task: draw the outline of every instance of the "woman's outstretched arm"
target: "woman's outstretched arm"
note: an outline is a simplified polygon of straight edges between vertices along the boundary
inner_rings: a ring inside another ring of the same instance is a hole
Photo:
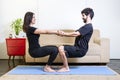
[[[36,29],[34,32],[34,34],[57,34],[58,36],[58,31],[56,30],[46,30]]]

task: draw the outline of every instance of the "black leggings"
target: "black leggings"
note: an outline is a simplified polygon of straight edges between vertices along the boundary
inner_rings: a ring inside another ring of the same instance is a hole
[[[50,55],[49,59],[48,60],[47,65],[51,65],[56,58],[58,53],[58,48],[55,46],[44,46],[39,48],[38,48],[31,51],[30,50],[30,55],[35,58],[42,57],[49,55]]]

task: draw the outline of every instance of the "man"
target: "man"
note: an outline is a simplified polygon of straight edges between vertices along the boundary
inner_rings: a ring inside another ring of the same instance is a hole
[[[81,57],[85,56],[88,50],[88,44],[93,32],[93,27],[91,21],[92,23],[92,19],[94,15],[94,13],[93,9],[89,8],[86,8],[81,11],[83,22],[86,24],[84,25],[74,32],[72,32],[68,33],[59,31],[59,33],[61,36],[65,36],[69,37],[71,36],[76,37],[75,42],[76,43],[72,46],[68,45],[61,46],[57,49],[59,49],[59,54],[63,62],[63,64],[62,68],[57,71],[60,72],[64,72],[69,71],[69,68],[67,58],[77,57]]]

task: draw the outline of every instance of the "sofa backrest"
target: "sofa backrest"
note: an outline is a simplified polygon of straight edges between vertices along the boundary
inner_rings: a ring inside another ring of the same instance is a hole
[[[90,40],[90,43],[94,42],[95,38],[99,38],[100,36],[100,31],[98,29],[94,29],[92,36]]]

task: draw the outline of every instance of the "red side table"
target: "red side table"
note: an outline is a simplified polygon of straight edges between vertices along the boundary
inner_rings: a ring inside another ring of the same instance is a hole
[[[6,38],[6,41],[7,53],[9,57],[8,62],[9,67],[10,65],[11,56],[13,56],[13,63],[14,65],[14,60],[15,56],[23,56],[23,59],[25,63],[25,59],[26,45],[26,38]]]

